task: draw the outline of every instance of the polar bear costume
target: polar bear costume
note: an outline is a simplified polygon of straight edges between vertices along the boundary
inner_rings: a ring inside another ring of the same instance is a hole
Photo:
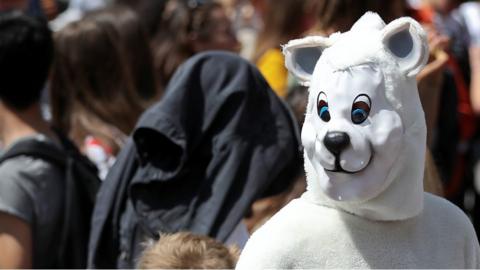
[[[411,18],[400,18],[386,25],[376,13],[366,13],[347,33],[336,33],[327,38],[316,36],[290,41],[284,48],[287,68],[305,84],[309,86],[309,98],[305,122],[302,131],[302,138],[308,187],[302,197],[291,202],[252,235],[241,255],[237,269],[293,268],[480,268],[480,253],[478,241],[472,225],[462,211],[447,201],[423,191],[424,154],[426,147],[426,125],[417,89],[415,76],[426,63],[428,55],[426,36],[420,25]]]

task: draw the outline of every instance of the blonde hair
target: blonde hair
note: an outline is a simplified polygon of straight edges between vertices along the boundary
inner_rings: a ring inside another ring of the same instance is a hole
[[[173,234],[161,234],[159,240],[152,243],[148,243],[139,261],[137,268],[142,269],[234,269],[239,256],[239,250],[236,246],[228,247],[217,241],[207,236],[197,235],[187,232],[182,232]]]

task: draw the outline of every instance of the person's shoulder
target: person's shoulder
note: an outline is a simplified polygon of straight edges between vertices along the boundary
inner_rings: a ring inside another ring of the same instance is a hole
[[[24,155],[20,155],[22,156],[13,157],[6,160],[0,164],[0,174],[2,177],[2,179],[9,179],[13,180],[30,179],[35,178],[35,176],[40,176],[46,171],[55,170],[54,166],[50,163],[40,158]],[[0,179],[0,184],[2,182]]]
[[[0,212],[4,212],[20,218],[31,223],[34,219],[35,206],[46,199],[54,201],[63,196],[61,191],[63,179],[63,170],[58,166],[53,163],[34,156],[24,155],[19,155],[7,159],[0,163]],[[36,140],[45,141],[45,143],[53,143],[40,136],[22,138],[6,149],[6,154],[18,143],[28,140]]]
[[[18,155],[5,160],[0,165],[0,175],[3,177],[0,179],[0,183],[8,181],[46,181],[51,179],[51,177],[60,173],[62,168],[52,162],[33,155]],[[20,139],[16,142],[4,152],[5,154],[16,145],[31,140],[49,145],[53,147],[61,148],[55,142],[43,135],[39,135]]]

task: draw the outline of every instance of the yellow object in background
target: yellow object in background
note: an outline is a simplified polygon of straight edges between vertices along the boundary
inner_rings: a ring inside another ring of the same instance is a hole
[[[288,70],[286,68],[284,62],[284,57],[280,49],[273,48],[266,51],[259,59],[256,64],[258,68],[276,94],[282,98],[285,98],[287,94]]]

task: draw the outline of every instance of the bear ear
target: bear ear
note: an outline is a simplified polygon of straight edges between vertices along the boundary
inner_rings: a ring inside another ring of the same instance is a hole
[[[427,40],[425,32],[418,22],[408,17],[404,17],[395,20],[388,24],[382,31],[382,40],[385,48],[397,61],[402,72],[407,76],[411,77],[417,75],[427,62],[429,53]]]
[[[285,56],[285,64],[288,70],[300,80],[303,85],[309,85],[313,72],[318,61],[324,50],[330,46],[328,38],[317,36],[312,36],[301,39],[292,40],[283,46],[283,52]]]

